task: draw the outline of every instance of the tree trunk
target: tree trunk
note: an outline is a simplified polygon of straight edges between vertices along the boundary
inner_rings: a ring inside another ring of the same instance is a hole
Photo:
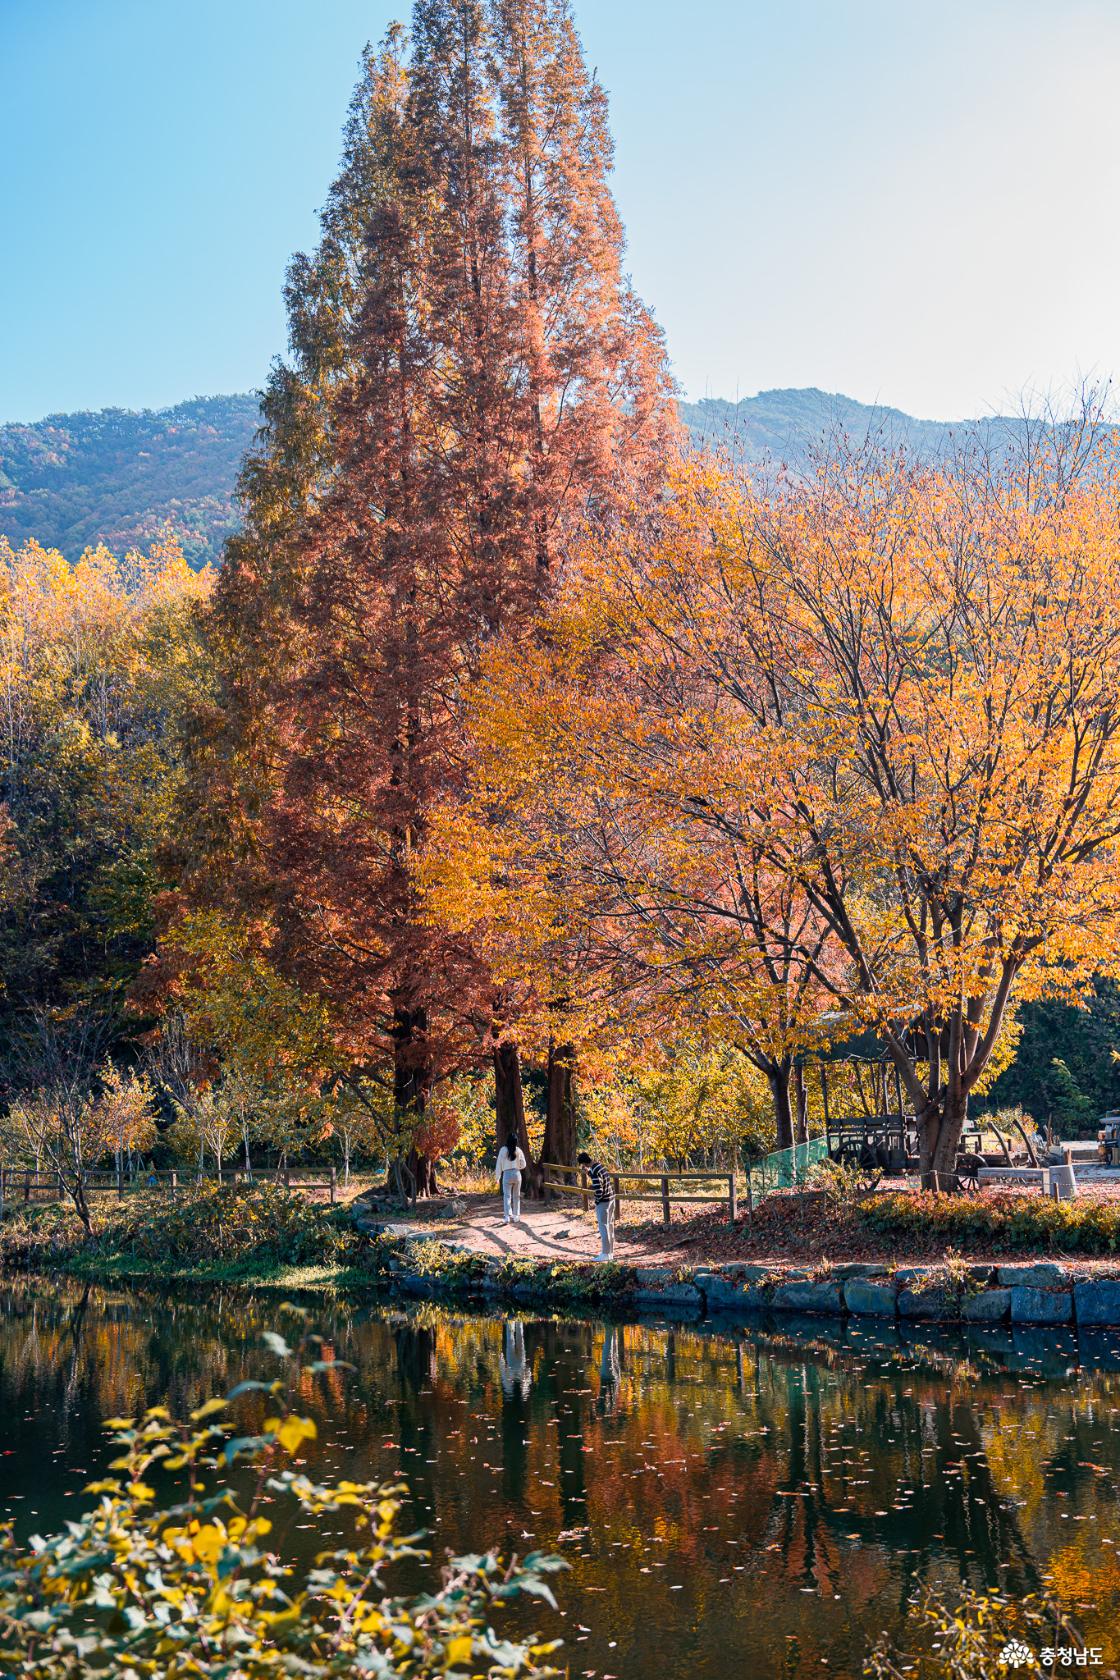
[[[88,1237],[92,1237],[94,1233],[92,1217],[85,1191],[83,1175],[80,1170],[75,1175],[71,1185],[71,1196],[78,1216]]]
[[[405,1164],[407,1173],[411,1181],[414,1199],[438,1195],[438,1188],[436,1176],[436,1162],[412,1149],[406,1158]]]
[[[920,1179],[922,1189],[951,1193],[960,1189],[956,1165],[961,1135],[967,1120],[967,1097],[955,1097],[944,1091],[939,1100],[935,1099],[920,1118]]]
[[[794,1139],[790,1084],[791,1074],[790,1063],[785,1062],[771,1064],[767,1069],[767,1075],[771,1090],[776,1124],[776,1149],[782,1150],[794,1147]]]
[[[495,1086],[495,1156],[511,1134],[515,1136],[528,1161],[531,1157],[525,1118],[523,1086],[519,1050],[515,1042],[500,1041],[495,1044],[493,1055]]]
[[[415,1135],[427,1112],[432,1076],[427,1047],[427,1013],[425,1009],[400,1006],[395,1010],[393,1032],[394,1066],[394,1108]],[[411,1145],[391,1168],[390,1182],[396,1181],[399,1188],[402,1174],[412,1199],[436,1195],[435,1163]]]
[[[808,1143],[808,1126],[807,1095],[803,1065],[799,1062],[794,1065],[792,1077],[795,1100],[794,1104],[795,1120],[795,1137],[798,1144]]]
[[[576,1120],[573,1083],[575,1053],[572,1044],[560,1044],[550,1041],[548,1054],[546,1114],[545,1131],[541,1154],[542,1165],[574,1166],[576,1154]]]

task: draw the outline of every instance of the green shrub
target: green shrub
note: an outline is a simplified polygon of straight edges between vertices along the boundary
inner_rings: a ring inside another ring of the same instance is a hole
[[[188,1195],[139,1197],[134,1208],[127,1204],[106,1234],[116,1250],[147,1259],[166,1257],[175,1261],[269,1259],[295,1264],[340,1261],[357,1249],[359,1239],[348,1217],[340,1210],[327,1209],[297,1193],[274,1185],[201,1186],[193,1188]]]
[[[554,1646],[504,1638],[490,1625],[496,1611],[521,1592],[554,1601],[543,1575],[564,1566],[556,1559],[530,1555],[520,1567],[502,1565],[494,1555],[452,1559],[432,1593],[414,1598],[391,1593],[388,1579],[401,1562],[427,1556],[397,1530],[403,1488],[345,1481],[320,1485],[299,1467],[316,1423],[294,1411],[288,1395],[334,1364],[305,1354],[318,1340],[307,1336],[295,1350],[271,1331],[264,1339],[285,1364],[289,1380],[247,1382],[175,1422],[165,1407],[107,1423],[120,1450],[109,1477],[86,1489],[98,1502],[60,1533],[19,1545],[9,1524],[0,1530],[0,1675],[27,1680],[85,1680],[92,1674],[208,1680],[257,1680],[297,1674],[311,1680],[366,1674],[388,1680],[430,1680],[453,1673],[529,1679],[557,1672],[541,1665]],[[352,1520],[353,1534],[305,1566],[284,1555],[284,1541],[292,1523],[320,1525],[324,1517]],[[226,1411],[245,1390],[263,1397],[266,1415],[260,1432],[234,1437]]]
[[[633,1268],[613,1263],[581,1264],[577,1263],[520,1261],[505,1260],[498,1274],[503,1283],[526,1282],[539,1285],[548,1298],[558,1304],[608,1306],[623,1304],[636,1285]]]
[[[364,1242],[345,1210],[326,1207],[276,1185],[185,1186],[176,1194],[133,1192],[122,1202],[106,1198],[98,1202],[96,1237],[88,1239],[72,1211],[60,1206],[10,1214],[0,1228],[0,1253],[5,1267],[47,1265],[85,1255],[184,1266],[212,1263],[344,1264],[356,1259]]]
[[[1094,1199],[1058,1201],[1038,1196],[1001,1195],[980,1197],[922,1192],[884,1192],[868,1198],[856,1206],[856,1217],[876,1232],[893,1237],[941,1241],[958,1246],[978,1243],[997,1249],[1108,1254],[1120,1248],[1120,1205]]]

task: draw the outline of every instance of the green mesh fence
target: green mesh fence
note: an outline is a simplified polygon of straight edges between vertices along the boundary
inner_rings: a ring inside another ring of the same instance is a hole
[[[822,1136],[788,1149],[772,1152],[750,1166],[749,1175],[752,1194],[756,1200],[774,1190],[795,1187],[804,1183],[811,1166],[828,1158],[826,1139]]]

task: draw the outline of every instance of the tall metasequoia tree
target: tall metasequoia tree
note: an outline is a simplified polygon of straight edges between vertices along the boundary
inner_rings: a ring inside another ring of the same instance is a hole
[[[483,648],[498,632],[532,621],[575,522],[603,516],[650,478],[676,424],[659,332],[621,274],[622,231],[606,180],[612,159],[603,92],[587,73],[565,0],[416,0],[410,39],[397,27],[366,60],[347,124],[342,169],[329,194],[318,252],[294,259],[287,286],[292,359],[274,368],[264,400],[261,445],[244,470],[245,532],[229,544],[213,625],[226,676],[227,732],[216,753],[231,769],[210,797],[223,867],[196,872],[197,892],[257,891],[275,928],[273,957],[331,1008],[358,1087],[390,1063],[398,1108],[422,1125],[434,1077],[491,1043],[501,1120],[525,1134],[515,1024],[475,950],[425,916],[415,873],[434,801],[452,796],[461,770],[460,702]],[[409,1163],[421,1192],[433,1182],[421,1146]]]

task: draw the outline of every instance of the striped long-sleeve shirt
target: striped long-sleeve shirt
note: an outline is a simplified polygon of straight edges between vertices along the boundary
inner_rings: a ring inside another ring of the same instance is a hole
[[[596,1205],[609,1204],[614,1201],[614,1192],[612,1183],[607,1171],[600,1162],[592,1162],[588,1168],[591,1184],[595,1193],[594,1198]]]

